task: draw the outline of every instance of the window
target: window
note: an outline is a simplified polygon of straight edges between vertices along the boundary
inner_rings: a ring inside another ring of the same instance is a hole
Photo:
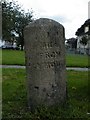
[[[85,29],[85,33],[89,31],[89,26],[86,26]]]

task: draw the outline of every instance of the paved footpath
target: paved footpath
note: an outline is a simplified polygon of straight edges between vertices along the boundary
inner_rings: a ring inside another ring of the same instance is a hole
[[[71,70],[80,71],[90,71],[90,68],[86,68],[74,67],[66,67],[67,70]],[[15,65],[0,65],[0,68],[20,68],[25,69],[25,66]]]

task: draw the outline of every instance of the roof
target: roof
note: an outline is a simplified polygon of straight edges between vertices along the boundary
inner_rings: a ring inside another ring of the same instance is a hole
[[[85,34],[89,34],[90,36],[90,19],[88,19],[84,22],[83,26],[82,24],[81,27],[77,29],[76,33],[74,33],[78,36],[85,35]],[[85,33],[85,31],[84,31],[86,26],[89,26],[89,31]]]

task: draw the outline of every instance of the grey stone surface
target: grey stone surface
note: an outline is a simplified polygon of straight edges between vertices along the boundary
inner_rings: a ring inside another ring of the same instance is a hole
[[[25,41],[25,47],[26,65],[27,76],[28,92],[28,99],[29,107],[36,107],[39,105],[53,106],[56,105],[60,104],[64,102],[66,98],[66,78],[65,55],[65,48],[64,44],[65,38],[64,27],[60,24],[57,22],[50,19],[42,18],[40,18],[27,26],[24,31]]]

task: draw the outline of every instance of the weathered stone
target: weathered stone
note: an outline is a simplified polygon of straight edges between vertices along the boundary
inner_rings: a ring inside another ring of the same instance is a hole
[[[39,105],[46,105],[48,106],[57,105],[64,102],[66,97],[66,78],[65,69],[66,71],[65,64],[65,48],[64,44],[65,40],[64,27],[60,24],[57,22],[50,19],[42,18],[41,18],[31,23],[26,27],[24,32],[25,38],[25,47],[26,65],[27,77],[28,91],[28,95],[29,107],[36,107]]]

